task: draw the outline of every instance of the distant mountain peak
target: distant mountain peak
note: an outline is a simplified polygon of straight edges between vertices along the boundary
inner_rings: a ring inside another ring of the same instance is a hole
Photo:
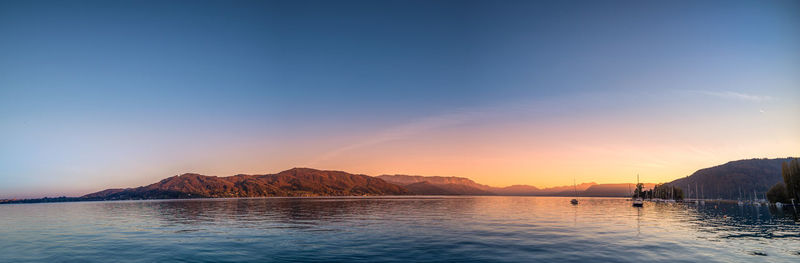
[[[311,168],[303,167],[296,167],[289,169],[282,172],[314,172],[323,171],[321,170]],[[330,172],[338,172],[340,171],[327,170]]]

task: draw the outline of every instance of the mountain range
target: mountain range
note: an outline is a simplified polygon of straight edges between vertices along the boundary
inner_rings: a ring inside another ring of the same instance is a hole
[[[374,177],[361,174],[352,174],[340,171],[328,171],[305,168],[294,168],[276,174],[248,175],[241,174],[227,177],[207,176],[191,173],[173,176],[149,185],[132,188],[108,189],[78,197],[69,197],[16,200],[0,200],[0,202],[49,202],[105,200],[236,197],[303,196],[353,196],[376,195],[502,195],[525,196],[572,196],[576,194],[580,196],[613,197],[628,197],[634,187],[634,183],[610,184],[584,183],[574,186],[563,186],[547,188],[539,188],[528,185],[514,185],[506,187],[494,187],[478,183],[468,178],[454,177],[407,175],[382,175]],[[708,168],[701,169],[686,177],[666,183],[689,190],[683,192],[692,197],[735,199],[740,198],[739,189],[743,192],[741,198],[748,199],[755,192],[759,198],[773,185],[782,181],[780,164],[792,158],[779,159],[754,159],[734,161]],[[644,188],[651,188],[656,184],[646,183]]]
[[[575,188],[580,192],[588,189],[598,184],[593,182],[589,183],[583,183],[576,186],[561,186],[541,189],[534,186],[526,185],[514,185],[506,187],[494,187],[477,183],[468,178],[458,177],[425,176],[415,175],[381,175],[377,177],[391,183],[405,187],[411,194],[420,195],[493,195],[516,196],[569,195],[574,195]]]
[[[373,195],[404,195],[409,193],[406,189],[374,177],[358,174],[352,174],[340,171],[324,171],[306,168],[294,168],[276,174],[254,175],[236,175],[227,177],[207,176],[191,173],[170,177],[150,185],[135,188],[119,189],[110,189],[86,195],[81,198],[110,200],[129,199],[201,198],[240,197],[289,196],[350,196]]]

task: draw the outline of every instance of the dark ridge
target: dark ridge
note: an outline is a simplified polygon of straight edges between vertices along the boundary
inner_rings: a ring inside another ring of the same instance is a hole
[[[781,173],[781,164],[788,161],[793,158],[780,158],[776,159],[748,159],[728,162],[724,164],[712,167],[701,169],[686,177],[672,181],[668,184],[685,189],[684,194],[690,193],[692,198],[698,195],[710,199],[714,199],[719,198],[724,199],[735,200],[740,198],[745,199],[752,199],[756,195],[759,199],[764,198],[764,194],[772,186],[783,181]]]

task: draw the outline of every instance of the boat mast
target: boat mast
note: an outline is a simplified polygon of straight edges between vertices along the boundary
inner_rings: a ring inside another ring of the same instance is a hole
[[[576,181],[574,176],[573,178],[574,192],[574,196],[577,197],[577,194]]]
[[[638,185],[639,187],[639,174],[637,174],[637,190],[639,190]],[[641,192],[643,189],[643,187],[640,191],[640,192],[637,193],[637,197],[641,198]]]
[[[630,184],[628,184],[629,196],[631,196],[631,193]]]

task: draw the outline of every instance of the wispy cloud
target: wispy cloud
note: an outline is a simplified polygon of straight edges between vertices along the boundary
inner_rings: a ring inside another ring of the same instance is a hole
[[[504,119],[504,121],[514,121],[525,120],[529,122],[562,116],[586,118],[591,114],[595,117],[614,118],[625,118],[609,113],[601,112],[612,103],[621,103],[649,98],[640,94],[605,92],[607,93],[582,93],[557,98],[535,99],[521,99],[495,104],[455,110],[416,118],[396,125],[383,127],[371,134],[357,139],[348,143],[342,143],[339,147],[312,157],[304,166],[317,166],[321,163],[334,159],[351,151],[370,147],[408,138],[458,125]],[[762,102],[774,100],[771,96],[755,95],[731,91],[679,90],[691,94],[715,97],[725,99],[753,102]],[[574,119],[558,121],[570,122],[580,121]],[[652,166],[661,165],[655,162],[651,162]]]
[[[704,91],[692,91],[695,93],[721,98],[727,99],[731,99],[744,101],[757,102],[763,102],[773,100],[773,98],[769,96],[761,95],[756,95],[737,92],[731,91]]]
[[[393,126],[389,126],[359,140],[324,153],[310,160],[305,166],[317,166],[322,162],[333,159],[350,151],[364,148],[415,136],[436,130],[463,124],[490,120],[495,122],[499,118],[508,118],[515,115],[517,120],[534,116],[547,116],[561,113],[562,114],[575,110],[583,105],[594,105],[600,101],[606,101],[626,94],[606,93],[601,94],[593,93],[584,93],[567,97],[540,99],[518,99],[495,104],[459,109],[418,118]],[[581,110],[590,110],[593,106],[585,106],[589,108]]]
[[[428,131],[460,124],[485,116],[484,112],[472,110],[463,110],[425,117],[392,127],[389,127],[369,137],[359,141],[328,152],[307,164],[312,166],[320,162],[331,159],[345,152],[356,149],[375,145],[405,138]]]

